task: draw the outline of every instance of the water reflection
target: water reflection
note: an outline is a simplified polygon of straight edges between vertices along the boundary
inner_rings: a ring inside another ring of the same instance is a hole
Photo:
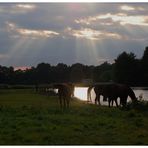
[[[134,91],[137,98],[138,96],[139,100],[140,98],[143,100],[148,100],[148,88],[147,87],[143,88],[142,86],[142,88],[138,87],[139,88],[133,88]],[[143,98],[141,98],[141,97],[142,97]]]
[[[87,91],[88,87],[75,87],[74,94],[74,96],[82,100],[87,101]]]
[[[81,100],[87,101],[87,91],[88,87],[75,87],[75,89],[74,93],[75,97],[79,98]],[[139,99],[141,98],[143,100],[148,100],[148,88],[144,88],[136,87],[137,88],[132,88],[135,93],[136,97]],[[95,93],[93,89],[92,88],[91,94],[92,100],[94,104],[95,94]],[[101,95],[100,100],[101,104],[104,105],[108,105],[108,102],[103,102],[103,98]],[[128,96],[128,101],[129,101],[131,100]],[[119,100],[118,98],[118,102],[119,104]]]

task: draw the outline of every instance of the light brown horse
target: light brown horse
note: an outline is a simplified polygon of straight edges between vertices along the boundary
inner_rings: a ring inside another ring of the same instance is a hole
[[[57,89],[58,89],[58,93],[60,106],[62,108],[69,108],[70,101],[72,94],[72,89],[70,85],[69,87],[69,84],[64,83],[61,83],[57,84],[53,84],[53,87]]]
[[[128,86],[123,84],[112,83],[110,84],[100,84],[99,86],[99,84],[94,87],[94,90],[96,94],[96,98],[95,101],[99,100],[100,98],[99,99],[100,95],[106,96],[104,97],[108,98],[109,108],[110,106],[110,104],[112,100],[112,104],[113,106],[113,101],[115,101],[117,107],[118,107],[118,103],[117,100],[119,96],[120,100],[120,104],[124,106],[126,106],[127,102],[127,98],[129,95],[132,101],[136,101],[137,99],[132,89]]]
[[[68,85],[70,87],[71,91],[71,97],[74,97],[74,88],[75,88],[73,83],[66,83],[66,85]]]
[[[91,91],[94,87],[94,85],[92,85],[88,87],[87,94],[87,102],[92,102],[91,95]]]

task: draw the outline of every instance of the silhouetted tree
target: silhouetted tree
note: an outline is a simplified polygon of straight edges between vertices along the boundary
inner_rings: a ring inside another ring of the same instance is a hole
[[[103,64],[96,66],[90,66],[84,65],[80,63],[73,64],[72,66],[67,66],[66,64],[60,63],[55,66],[51,66],[50,64],[46,63],[40,63],[35,67],[31,67],[30,69],[22,70],[17,70],[15,71],[13,67],[0,66],[0,84],[29,84],[33,85],[38,84],[42,84],[56,82],[81,82],[83,78],[84,79],[93,79],[94,82],[107,82],[112,80],[116,82],[130,84],[128,85],[137,86],[148,86],[148,47],[146,47],[143,55],[141,59],[136,59],[136,57],[134,53],[128,53],[124,52],[119,55],[115,60],[115,63],[111,64],[107,62],[104,62]]]
[[[55,66],[54,77],[55,81],[58,82],[62,83],[63,82],[68,82],[69,80],[69,69],[67,65],[62,63],[58,63],[60,64],[57,64],[56,68]]]
[[[91,65],[91,66],[84,65],[83,69],[84,75],[85,73],[84,78],[87,79],[93,79],[93,71],[95,66]]]
[[[112,69],[112,65],[107,62],[104,62],[104,63],[100,65],[95,67],[94,70],[94,81],[99,82],[107,82],[112,80],[113,79],[112,76],[113,78],[112,74],[113,76],[112,72],[113,73]]]
[[[81,82],[84,77],[84,69],[83,71],[84,65],[83,64],[77,63],[75,65],[74,63],[71,67],[70,76],[70,80],[73,82]]]
[[[141,71],[140,69],[142,81],[144,85],[148,86],[148,47],[146,47],[142,58],[141,61]]]
[[[115,79],[118,83],[119,82],[127,84],[133,84],[134,79],[135,79],[134,77],[136,74],[137,60],[135,59],[136,55],[135,57],[134,53],[128,53],[124,52],[120,54],[117,58],[116,60],[115,58],[115,67],[114,69]]]
[[[51,70],[51,68],[50,64],[46,63],[41,63],[37,65],[36,69],[36,73],[37,77],[36,75],[37,83],[43,83],[41,84],[45,83],[49,83],[51,80],[50,74]]]
[[[16,70],[14,74],[14,84],[24,84],[26,80],[24,79],[25,71],[18,69],[20,70]]]
[[[14,68],[12,67],[0,66],[0,83],[12,84],[13,82]]]

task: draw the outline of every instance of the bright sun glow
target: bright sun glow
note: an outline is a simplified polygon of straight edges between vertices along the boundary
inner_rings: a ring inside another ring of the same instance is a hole
[[[72,35],[78,38],[84,38],[92,40],[97,40],[98,38],[101,34],[101,32],[99,31],[88,28],[84,28],[80,30],[74,30],[72,31]]]
[[[67,30],[69,33],[70,34],[75,37],[78,38],[82,38],[92,40],[100,40],[108,38],[121,39],[121,36],[119,34],[112,32],[108,32],[104,31],[96,30],[89,28],[83,28],[79,30],[75,30],[71,28],[67,28]]]

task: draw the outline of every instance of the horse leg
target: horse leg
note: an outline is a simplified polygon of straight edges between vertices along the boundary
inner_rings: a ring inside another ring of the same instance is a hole
[[[91,95],[91,91],[90,93],[90,97],[89,101],[92,102]]]
[[[121,103],[124,108],[126,105],[127,98],[123,97],[121,97]]]
[[[98,95],[96,93],[95,103],[97,106]]]
[[[68,109],[69,107],[70,100],[69,99],[71,98],[67,97],[66,98],[66,105]]]
[[[112,98],[111,102],[112,100],[112,105],[113,107],[114,100]]]
[[[100,96],[99,94],[98,101],[99,105],[101,105],[100,100]]]
[[[87,92],[87,102],[92,102],[91,97],[91,91],[89,89]]]
[[[66,96],[65,101],[65,107],[68,108],[68,101]]]
[[[71,97],[69,98],[68,99],[68,107],[69,109],[70,101]]]
[[[124,108],[126,106],[127,102],[127,98],[126,96],[123,100]]]
[[[111,100],[112,99],[108,98],[109,108],[110,106]]]
[[[118,107],[118,105],[117,98],[115,99],[116,107]]]
[[[63,99],[64,109],[66,106],[66,99],[64,95]]]
[[[61,109],[62,107],[62,96],[59,96],[59,101]]]
[[[122,104],[122,99],[120,97],[120,107]]]
[[[67,98],[67,106],[69,109],[69,102],[70,104],[69,98]]]
[[[87,98],[87,102],[91,101],[90,100],[90,94],[88,92]]]
[[[127,104],[127,99],[128,95],[125,99],[125,107]]]
[[[87,102],[89,102],[89,92],[87,90]]]

